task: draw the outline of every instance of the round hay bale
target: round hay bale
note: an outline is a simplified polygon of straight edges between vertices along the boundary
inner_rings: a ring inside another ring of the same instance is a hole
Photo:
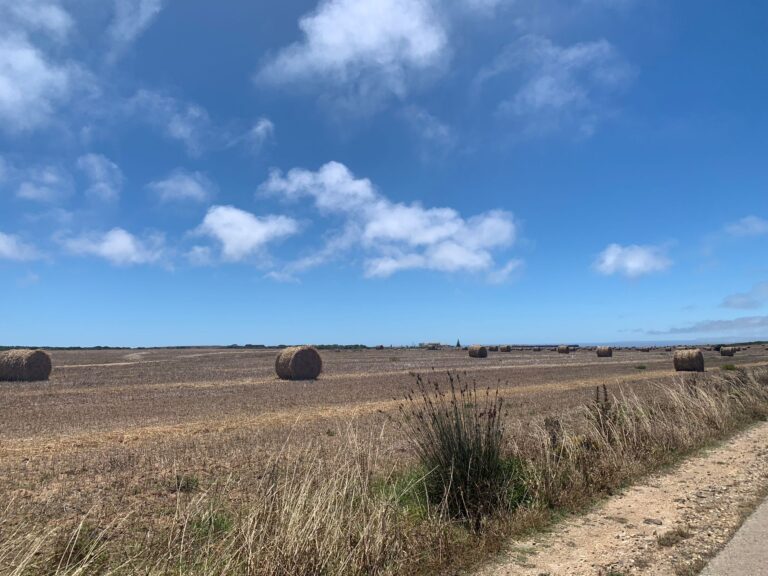
[[[600,346],[595,349],[597,350],[596,351],[597,357],[603,358],[606,357],[612,357],[613,353],[613,349],[611,347],[605,346]]]
[[[512,347],[509,345],[504,345],[499,347],[499,351],[502,352],[510,352],[512,351]]]
[[[730,357],[734,356],[736,352],[736,348],[724,346],[720,348],[720,355]]]
[[[557,352],[561,354],[569,354],[570,352],[570,348],[571,347],[562,345],[557,347]]]
[[[688,350],[679,350],[675,352],[673,360],[675,371],[683,371],[704,372],[704,359],[702,351],[699,349],[690,349]]]
[[[536,352],[541,352],[542,350],[542,348],[540,347],[535,347],[531,349],[533,350],[531,351]]]
[[[499,346],[495,345],[490,345],[492,346],[488,346],[487,349],[488,351],[497,352],[499,351]]]
[[[43,381],[48,380],[52,369],[52,363],[49,354],[41,350],[23,350],[11,350],[0,354],[0,381]]]
[[[486,358],[488,355],[488,350],[485,346],[477,345],[473,345],[468,347],[468,352],[470,357],[475,358]]]
[[[283,349],[277,357],[275,363],[275,371],[280,379],[289,380],[307,380],[316,379],[322,370],[322,359],[316,348],[309,346],[297,346]]]

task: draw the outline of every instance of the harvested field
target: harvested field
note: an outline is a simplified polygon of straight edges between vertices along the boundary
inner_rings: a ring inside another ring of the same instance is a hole
[[[237,477],[238,488],[227,491],[227,499],[247,498],[249,480],[256,477],[273,455],[300,450],[311,444],[327,455],[344,446],[347,426],[354,425],[359,438],[375,438],[378,469],[402,468],[411,464],[406,441],[391,421],[403,397],[413,385],[415,372],[441,378],[449,369],[481,387],[499,387],[506,406],[505,418],[517,424],[532,421],[541,424],[547,415],[567,413],[593,399],[595,386],[605,384],[612,393],[631,390],[642,396],[651,386],[676,379],[671,352],[656,350],[646,353],[616,349],[612,359],[597,359],[593,351],[573,351],[568,355],[551,352],[516,351],[491,355],[480,364],[461,350],[392,349],[351,351],[322,351],[323,373],[317,381],[280,381],[274,373],[276,350],[166,349],[158,350],[52,351],[54,369],[47,383],[0,383],[0,501],[4,507],[13,502],[4,519],[5,529],[33,525],[40,533],[55,526],[76,524],[86,514],[98,527],[127,510],[142,510],[142,517],[133,516],[125,523],[138,533],[172,520],[180,498],[179,479],[188,479],[191,494],[218,490],[221,484]],[[708,373],[727,363],[745,366],[768,364],[768,351],[754,346],[732,358],[721,358],[717,352],[704,352]],[[646,370],[635,369],[641,360]]]

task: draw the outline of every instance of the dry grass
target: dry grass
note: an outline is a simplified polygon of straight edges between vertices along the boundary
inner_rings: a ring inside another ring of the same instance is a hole
[[[643,355],[649,369],[639,374],[632,368],[638,356],[618,351],[610,364],[597,364],[592,353],[576,351],[570,355],[515,353],[494,356],[462,378],[496,389],[504,399],[504,456],[524,463],[526,499],[522,506],[499,507],[476,532],[441,506],[419,497],[427,480],[403,431],[387,424],[413,378],[407,371],[468,365],[465,351],[398,351],[397,362],[372,352],[323,353],[327,368],[317,386],[278,381],[270,375],[274,352],[151,351],[126,361],[129,351],[54,353],[57,367],[49,384],[1,385],[0,505],[6,509],[0,521],[0,573],[21,574],[357,574],[434,572],[492,550],[503,536],[547,521],[553,509],[573,509],[765,414],[765,372],[749,379],[743,371],[696,374],[696,387],[673,376],[670,356],[657,351]],[[738,362],[763,362],[762,351],[745,353]],[[607,393],[593,399],[594,382],[608,382]],[[447,385],[447,375],[430,371],[430,380]],[[719,357],[711,354],[707,365],[717,367]]]

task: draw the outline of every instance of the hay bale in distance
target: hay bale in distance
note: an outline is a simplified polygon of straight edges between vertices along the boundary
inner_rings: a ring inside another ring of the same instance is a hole
[[[309,346],[297,346],[283,349],[277,357],[275,363],[275,371],[280,379],[289,380],[305,380],[316,379],[322,370],[322,359],[316,348]]]
[[[488,355],[488,350],[485,346],[477,345],[473,345],[468,347],[468,352],[470,357],[475,358],[486,358]]]
[[[557,352],[560,354],[569,354],[570,352],[570,348],[571,347],[562,345],[557,347]]]
[[[720,355],[730,357],[734,356],[736,352],[736,348],[724,346],[720,348]]]
[[[18,350],[10,350],[0,354],[0,381],[43,381],[48,380],[52,369],[52,363],[49,354],[41,350],[28,350],[20,349]]]
[[[603,358],[606,357],[612,357],[613,353],[613,349],[611,347],[605,346],[600,346],[595,349],[597,350],[596,351],[597,357]]]
[[[502,352],[510,352],[512,351],[512,347],[509,345],[504,345],[499,347],[499,351]]]
[[[499,346],[495,345],[490,345],[492,346],[488,346],[487,349],[488,351],[497,352],[499,351]]]
[[[675,352],[673,360],[675,371],[683,371],[704,372],[704,359],[702,351],[699,349],[690,349],[688,350],[679,350]]]

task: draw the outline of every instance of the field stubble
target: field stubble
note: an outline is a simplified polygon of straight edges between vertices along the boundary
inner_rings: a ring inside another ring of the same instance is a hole
[[[2,571],[24,564],[21,550],[33,550],[40,536],[38,556],[63,555],[89,557],[88,545],[101,549],[107,540],[128,559],[137,543],[153,541],[160,534],[178,553],[156,573],[168,573],[186,562],[185,545],[199,548],[201,539],[211,546],[234,546],[234,540],[210,538],[212,532],[229,529],[237,510],[251,510],[252,518],[237,516],[238,531],[267,519],[287,495],[268,481],[276,473],[302,479],[290,486],[297,514],[324,516],[317,506],[338,506],[340,521],[362,544],[354,549],[364,557],[319,559],[318,571],[347,564],[358,569],[389,554],[402,554],[411,525],[401,524],[390,542],[365,540],[378,533],[368,523],[401,522],[386,518],[387,510],[357,495],[358,510],[343,508],[348,501],[313,502],[311,484],[331,469],[347,471],[333,477],[346,485],[368,490],[373,477],[398,473],[414,464],[407,440],[390,419],[413,382],[412,372],[427,373],[438,382],[452,369],[482,387],[498,387],[505,402],[504,418],[511,429],[522,429],[529,424],[542,425],[547,416],[566,418],[592,399],[595,385],[607,384],[612,394],[632,393],[641,398],[674,378],[671,352],[615,352],[613,359],[597,359],[593,352],[580,351],[567,356],[549,352],[491,353],[488,359],[469,359],[463,351],[384,350],[324,352],[324,374],[315,382],[279,382],[273,374],[274,351],[200,349],[196,350],[99,351],[53,352],[55,370],[49,383],[0,384],[0,499],[6,511],[0,530],[7,551],[0,556]],[[714,373],[723,362],[754,366],[768,360],[761,346],[727,359],[706,353],[707,369]],[[300,548],[284,550],[270,560],[274,566],[308,566],[297,562],[311,552]],[[265,534],[245,530],[236,546],[256,546],[254,539]],[[285,541],[300,542],[306,534],[281,535]],[[247,557],[240,554],[237,569],[249,571]],[[223,566],[211,565],[201,573],[222,573]],[[316,525],[314,538],[333,536]],[[438,529],[421,538],[444,538]],[[349,438],[358,446],[350,460]],[[641,361],[647,367],[642,373],[634,368]],[[436,541],[434,549],[449,551]],[[109,566],[120,565],[112,555]],[[59,568],[45,566],[50,574]]]

